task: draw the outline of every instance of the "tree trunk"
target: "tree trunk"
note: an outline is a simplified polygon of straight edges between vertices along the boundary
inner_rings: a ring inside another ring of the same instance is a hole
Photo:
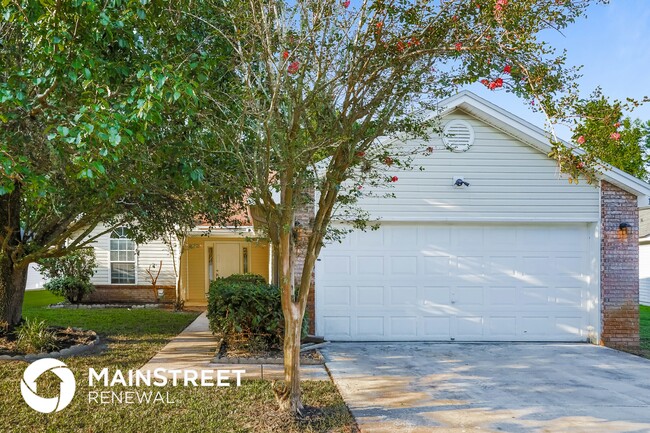
[[[14,187],[12,191],[0,196],[0,232],[2,237],[0,255],[0,326],[11,328],[20,323],[22,315],[22,306],[26,284],[28,265],[23,263],[17,266],[16,262],[21,241],[20,221],[22,188],[18,182],[14,182]]]
[[[22,316],[22,308],[27,279],[28,267],[16,268],[9,258],[5,253],[0,256],[0,324],[11,329],[20,323]]]
[[[300,351],[302,315],[297,305],[294,304],[290,306],[292,311],[288,314],[285,309],[284,361],[284,391],[279,399],[280,408],[289,412],[295,415],[301,415],[303,410],[301,398],[300,377]]]

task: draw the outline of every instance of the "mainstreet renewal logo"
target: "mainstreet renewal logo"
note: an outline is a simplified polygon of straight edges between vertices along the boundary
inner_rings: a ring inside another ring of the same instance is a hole
[[[73,374],[64,363],[56,359],[45,358],[36,361],[28,366],[24,373],[21,383],[21,392],[24,399],[29,406],[35,410],[44,413],[58,412],[67,407],[74,397],[76,386],[76,382]],[[37,389],[36,380],[47,371],[54,373],[60,380],[60,389],[58,397],[48,398],[40,397],[37,393]]]
[[[115,386],[128,387],[152,386],[156,387],[175,386],[229,387],[231,378],[235,379],[237,387],[241,386],[241,379],[246,370],[169,370],[162,368],[157,368],[153,370],[129,370],[125,373],[118,369],[112,372],[107,368],[103,368],[99,372],[89,367],[88,372],[88,387],[93,388],[100,386],[111,388]],[[28,366],[23,375],[21,383],[21,392],[24,399],[31,408],[43,413],[50,413],[60,411],[69,405],[75,394],[76,384],[74,376],[64,363],[56,359],[46,358],[36,361]],[[174,403],[171,399],[168,392],[118,390],[88,391],[88,403],[106,404],[163,403]],[[47,371],[51,371],[61,380],[59,396],[52,398],[45,398],[37,395],[37,389],[36,380]]]

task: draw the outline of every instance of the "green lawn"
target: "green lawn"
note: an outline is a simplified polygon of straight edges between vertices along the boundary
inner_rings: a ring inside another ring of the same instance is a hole
[[[640,327],[641,349],[643,356],[650,359],[650,306],[640,306]]]
[[[22,399],[20,391],[20,380],[27,363],[0,361],[0,432],[203,432],[355,432],[354,422],[336,389],[330,382],[305,382],[303,386],[305,404],[323,409],[323,416],[308,423],[298,423],[277,411],[270,383],[265,381],[245,381],[240,388],[172,387],[155,388],[156,391],[168,392],[174,404],[102,404],[88,403],[87,371],[90,366],[98,371],[102,368],[138,369],[168,341],[190,323],[198,313],[177,313],[161,310],[95,309],[91,310],[45,309],[47,305],[61,300],[45,291],[26,292],[24,317],[42,319],[53,325],[73,326],[96,330],[108,347],[103,353],[63,359],[75,374],[77,381],[77,390],[72,404],[60,412],[52,414],[41,414],[28,407]],[[39,381],[39,395],[46,397],[57,395],[58,383],[47,372]],[[119,392],[123,387],[116,385],[110,390]]]

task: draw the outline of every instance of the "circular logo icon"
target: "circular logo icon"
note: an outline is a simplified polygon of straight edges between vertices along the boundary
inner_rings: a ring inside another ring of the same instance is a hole
[[[24,400],[34,410],[44,413],[58,412],[67,407],[74,397],[76,386],[76,382],[73,374],[69,368],[62,362],[56,359],[48,358],[44,358],[34,362],[28,366],[24,372],[21,384],[21,392]],[[47,371],[54,373],[60,380],[60,389],[58,397],[48,398],[40,397],[37,393],[37,387],[36,380]]]

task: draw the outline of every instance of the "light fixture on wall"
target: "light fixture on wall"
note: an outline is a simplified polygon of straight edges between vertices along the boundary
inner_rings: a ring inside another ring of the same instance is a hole
[[[626,232],[632,227],[631,224],[630,224],[626,222],[623,222],[619,224],[619,229],[625,232]]]
[[[457,187],[462,187],[464,186],[467,187],[471,185],[469,183],[465,181],[463,177],[458,177],[458,176],[453,178],[453,185]]]

